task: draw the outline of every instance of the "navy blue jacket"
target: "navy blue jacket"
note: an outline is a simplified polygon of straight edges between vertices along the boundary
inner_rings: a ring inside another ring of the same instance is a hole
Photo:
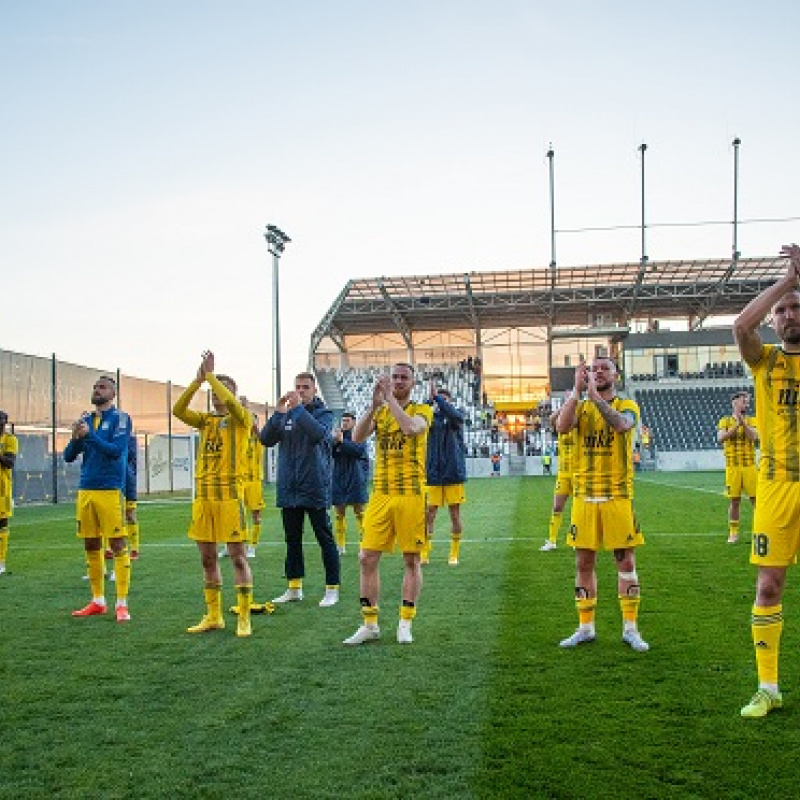
[[[260,432],[259,439],[264,446],[269,447],[279,444],[277,482],[277,507],[282,508],[329,508],[331,503],[332,459],[332,445],[331,434],[333,415],[319,398],[315,397],[310,405],[296,407],[285,413],[275,412]]]
[[[444,395],[437,394],[434,399],[434,410],[432,422],[428,432],[426,460],[426,479],[428,484],[438,486],[466,483],[466,452],[464,440],[464,413],[448,402]]]
[[[101,413],[101,421],[96,431],[94,427],[95,412],[82,416],[89,430],[83,438],[70,440],[64,451],[64,460],[68,463],[75,461],[79,454],[82,458],[79,489],[117,489],[123,491],[125,487],[129,441],[131,435],[132,425],[129,415],[112,406]]]
[[[137,451],[137,440],[131,431],[126,462],[126,479],[124,492],[126,501],[137,501],[137,460],[138,456]]]
[[[352,442],[352,430],[342,430],[342,442],[333,444],[333,466],[332,505],[337,506],[367,503],[368,498],[367,484],[369,468],[369,461],[366,444]]]

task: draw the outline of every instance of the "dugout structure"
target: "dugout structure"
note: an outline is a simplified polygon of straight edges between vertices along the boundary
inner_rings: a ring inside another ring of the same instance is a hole
[[[348,282],[311,335],[310,362],[313,370],[360,368],[385,365],[398,360],[419,364],[458,363],[468,358],[479,359],[482,398],[496,406],[533,407],[549,394],[558,369],[573,368],[580,359],[607,352],[624,365],[625,340],[634,329],[655,330],[663,320],[682,320],[691,332],[739,312],[753,298],[785,273],[788,261],[782,257],[654,261],[500,271],[353,279]]]

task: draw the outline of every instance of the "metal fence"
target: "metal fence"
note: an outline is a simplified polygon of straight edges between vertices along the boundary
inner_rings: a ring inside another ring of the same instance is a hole
[[[191,429],[172,416],[171,408],[186,387],[128,376],[115,369],[101,369],[73,364],[58,360],[55,355],[45,358],[0,350],[0,408],[8,413],[11,429],[20,442],[14,472],[14,498],[16,503],[57,502],[75,498],[80,470],[80,463],[66,464],[63,459],[63,451],[69,441],[72,421],[91,408],[90,399],[94,382],[102,374],[115,376],[118,388],[116,405],[132,417],[138,447],[138,490],[141,495],[186,490],[190,488],[194,436]],[[210,393],[203,388],[193,398],[191,408],[201,412],[210,409]],[[264,421],[267,410],[264,405],[247,404]]]

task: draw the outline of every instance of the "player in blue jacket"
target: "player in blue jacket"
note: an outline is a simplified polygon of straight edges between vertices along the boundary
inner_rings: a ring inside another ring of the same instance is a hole
[[[324,607],[336,604],[339,598],[340,566],[338,550],[334,541],[330,518],[332,466],[332,413],[316,395],[316,381],[311,373],[301,373],[295,377],[295,388],[280,398],[275,411],[259,434],[260,441],[266,448],[279,444],[277,479],[277,506],[281,509],[286,545],[285,576],[288,582],[287,590],[272,601],[279,604],[303,599],[304,562],[302,541],[304,520],[308,516],[320,548],[326,577],[326,591],[319,605]]]
[[[352,441],[352,430],[357,419],[351,411],[342,414],[341,427],[333,430],[333,466],[332,503],[335,512],[334,531],[339,552],[344,555],[346,548],[346,534],[347,530],[346,513],[347,506],[352,506],[356,517],[359,531],[359,540],[361,536],[364,511],[368,496],[367,484],[369,469],[369,460],[366,444]]]
[[[128,598],[130,582],[130,559],[127,548],[124,512],[124,493],[129,443],[132,427],[130,417],[125,413],[117,410],[113,404],[116,393],[116,381],[108,376],[101,376],[94,384],[91,399],[96,411],[84,415],[72,425],[72,437],[64,451],[64,459],[68,464],[82,456],[79,486],[76,504],[77,536],[83,539],[92,596],[92,602],[72,614],[77,617],[106,614],[103,539],[107,539],[114,554],[114,569],[116,577],[116,621],[121,622],[129,621]]]
[[[466,499],[464,485],[466,481],[466,449],[464,439],[464,413],[452,404],[450,392],[444,388],[436,388],[433,377],[430,382],[430,403],[434,406],[433,419],[428,435],[426,462],[426,480],[428,487],[427,528],[427,545],[422,554],[422,563],[428,563],[438,507],[446,504],[450,515],[451,525],[450,553],[448,563],[452,566],[458,565],[462,530],[460,508]]]

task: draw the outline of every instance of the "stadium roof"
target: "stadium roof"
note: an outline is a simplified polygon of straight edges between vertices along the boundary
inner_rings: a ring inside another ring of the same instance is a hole
[[[551,267],[513,271],[456,273],[437,275],[385,277],[349,280],[312,335],[311,348],[312,354],[326,336],[344,350],[344,336],[400,332],[410,347],[412,331],[475,329],[479,341],[482,330],[522,326],[585,329],[611,325],[624,328],[633,318],[685,319],[696,329],[708,316],[735,315],[754,297],[786,273],[788,261],[781,257],[765,258],[637,262],[574,267]]]

